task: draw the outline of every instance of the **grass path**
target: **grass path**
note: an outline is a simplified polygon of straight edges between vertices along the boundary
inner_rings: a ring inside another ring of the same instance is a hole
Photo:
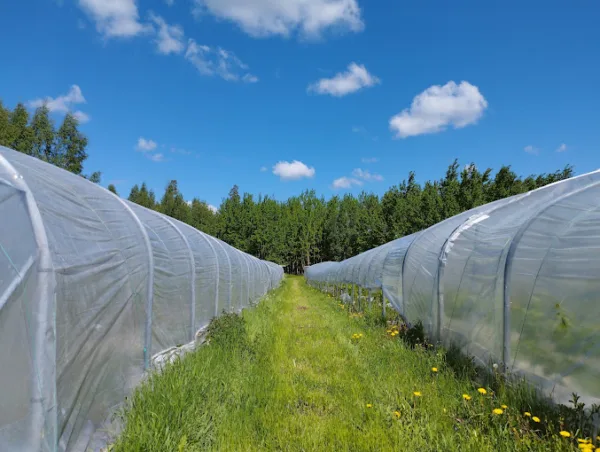
[[[569,445],[558,437],[542,440],[528,433],[532,428],[516,407],[517,400],[507,393],[502,400],[492,400],[477,393],[477,387],[468,378],[458,376],[446,366],[441,354],[409,349],[399,340],[390,338],[385,327],[378,325],[376,313],[368,313],[363,317],[351,317],[336,301],[308,287],[301,278],[287,277],[281,288],[268,296],[255,308],[244,311],[243,316],[226,316],[214,324],[212,342],[154,377],[134,395],[131,409],[126,414],[127,426],[114,450],[127,451],[192,451],[207,450],[240,451],[274,450],[283,451],[372,451],[403,450],[426,451],[569,450]],[[502,402],[509,406],[501,416],[491,414]],[[465,401],[461,394],[469,394],[473,399]],[[353,334],[362,334],[361,339],[352,339]]]

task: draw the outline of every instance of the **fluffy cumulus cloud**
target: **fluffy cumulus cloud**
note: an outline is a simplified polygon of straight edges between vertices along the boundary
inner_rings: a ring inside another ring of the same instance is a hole
[[[136,145],[136,150],[143,152],[145,152],[154,151],[157,147],[157,143],[154,141],[150,139],[146,139],[140,136]]]
[[[367,170],[363,170],[359,168],[355,169],[354,168],[352,175],[356,178],[361,179],[365,181],[383,181],[383,176],[379,175],[381,174],[372,173]]]
[[[50,97],[34,99],[27,104],[32,108],[37,108],[46,105],[46,106],[50,112],[66,113],[71,111],[76,119],[81,123],[89,122],[90,118],[89,115],[79,110],[73,111],[73,108],[78,104],[86,103],[86,101],[79,86],[77,85],[72,85],[68,93],[54,98]]]
[[[234,22],[244,31],[254,37],[263,37],[275,35],[287,37],[296,32],[307,38],[317,38],[325,31],[329,29],[344,30],[356,32],[361,31],[364,27],[359,6],[356,0],[209,0],[195,0],[195,14],[210,13],[216,17]]]
[[[371,87],[379,83],[379,79],[368,72],[364,65],[359,65],[353,62],[348,67],[347,72],[341,72],[330,78],[323,78],[308,86],[308,91],[320,94],[327,94],[332,96],[341,97],[358,91],[364,88]],[[357,133],[362,129],[358,129]]]
[[[528,145],[524,147],[524,151],[529,154],[534,155],[539,155],[540,149],[532,145]]]
[[[155,42],[157,46],[157,51],[161,54],[167,55],[172,53],[179,54],[183,52],[185,45],[183,40],[184,36],[184,32],[181,26],[167,24],[163,18],[151,13],[150,18],[157,28]]]
[[[124,38],[135,36],[141,34],[150,30],[149,26],[141,23],[139,19],[138,9],[135,0],[78,0],[78,4],[95,23],[97,31],[107,38],[118,37]]]
[[[453,80],[442,86],[435,85],[428,88],[414,98],[410,108],[405,109],[400,113],[392,117],[389,122],[390,129],[400,138],[440,132],[451,126],[455,128],[461,128],[475,123],[480,119],[488,105],[486,100],[477,87],[465,81],[457,85]]]
[[[228,81],[242,81],[248,83],[254,83],[258,81],[257,77],[247,72],[248,66],[241,61],[234,53],[220,48],[212,48],[208,46],[199,44],[193,39],[189,39],[185,56],[188,61],[193,64],[202,75],[213,76],[218,76]]]
[[[568,147],[565,143],[563,143],[557,148],[556,152],[563,152],[567,151]]]
[[[363,185],[363,182],[355,178],[341,177],[342,178],[335,179],[333,182],[332,187],[335,189],[348,189],[352,187],[353,186],[359,186]]]
[[[315,173],[314,167],[309,167],[302,162],[295,160],[291,162],[281,161],[273,166],[273,174],[280,177],[281,180],[296,180],[304,178],[310,178],[314,177]]]

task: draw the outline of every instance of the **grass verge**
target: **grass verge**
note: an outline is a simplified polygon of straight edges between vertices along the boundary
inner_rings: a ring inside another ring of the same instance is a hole
[[[225,315],[213,321],[209,330],[210,343],[168,366],[162,373],[153,375],[134,394],[124,414],[126,426],[112,451],[182,451],[221,450],[225,451],[296,450],[376,451],[385,450],[444,451],[449,450],[472,451],[557,451],[578,449],[578,432],[573,425],[560,424],[562,413],[541,402],[525,385],[508,388],[499,381],[475,384],[473,372],[468,363],[447,352],[406,344],[376,312],[368,310],[363,314],[349,313],[333,299],[306,286],[302,278],[287,277],[281,287],[267,297],[255,308],[238,315]]]

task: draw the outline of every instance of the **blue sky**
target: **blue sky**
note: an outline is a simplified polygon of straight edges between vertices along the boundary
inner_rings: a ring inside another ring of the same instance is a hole
[[[0,97],[11,109],[19,101],[33,105],[48,97],[57,123],[69,108],[85,121],[81,128],[90,140],[86,172],[101,170],[105,186],[112,181],[125,197],[134,183],[147,182],[160,196],[169,179],[177,179],[186,198],[198,197],[217,206],[235,183],[248,192],[274,195],[281,200],[311,187],[327,197],[335,193],[370,191],[380,194],[415,170],[419,181],[441,177],[454,158],[483,167],[511,164],[519,174],[548,172],[573,163],[578,174],[600,168],[600,26],[600,4],[596,1],[434,1],[390,2],[368,0],[27,0],[0,2],[0,39],[3,44]]]

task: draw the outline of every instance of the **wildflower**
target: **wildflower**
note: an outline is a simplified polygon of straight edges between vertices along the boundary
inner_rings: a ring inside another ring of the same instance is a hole
[[[432,367],[432,372],[437,373],[438,371],[439,370],[435,367]]]
[[[503,404],[501,406],[502,409],[506,409],[509,407],[507,405]]]
[[[580,443],[587,443],[591,441],[587,439],[586,439],[577,439],[577,442]],[[562,436],[562,431],[561,434]]]
[[[471,396],[467,394],[463,394],[462,396],[464,400],[468,401],[471,400]]]
[[[534,422],[539,423],[540,421],[540,420],[537,416],[533,416],[532,419]]]
[[[366,405],[367,408],[372,408],[373,405],[369,403],[367,404]]]
[[[482,395],[488,394],[487,393],[486,389],[482,388],[478,388],[478,392]]]
[[[559,434],[563,437],[568,438],[572,435],[569,432],[565,431],[560,431]]]
[[[493,411],[494,414],[499,415],[503,414],[503,410],[499,408],[495,408]]]
[[[531,417],[531,413],[529,412],[524,412],[524,415],[527,417]]]
[[[422,396],[421,392],[417,391],[416,390],[413,394],[415,395],[413,396],[420,397]]]
[[[400,418],[401,415],[399,411],[394,411],[394,413],[393,413],[396,418]]]

